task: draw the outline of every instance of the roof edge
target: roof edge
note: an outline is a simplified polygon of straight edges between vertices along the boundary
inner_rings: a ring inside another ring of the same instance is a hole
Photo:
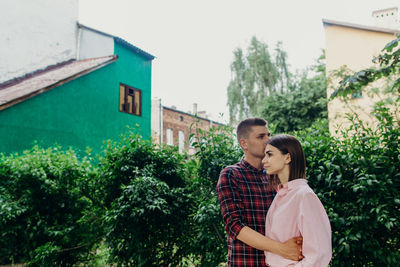
[[[387,33],[394,34],[400,34],[400,30],[393,29],[389,28],[378,27],[374,26],[370,26],[358,24],[351,23],[338,21],[334,20],[326,19],[322,19],[323,25],[327,25],[328,26],[330,25],[339,26],[357,29],[370,31]]]
[[[78,24],[77,22],[78,27],[86,29],[97,33],[103,35],[107,37],[110,37],[114,39],[114,41],[120,44],[137,53],[143,56],[147,59],[152,60],[156,57],[152,55],[141,49],[136,46],[135,46],[123,39],[117,36],[111,35],[102,31],[83,25],[78,22]]]
[[[68,82],[90,73],[96,70],[106,66],[114,62],[118,59],[118,55],[113,55],[110,59],[100,64],[94,66],[88,69],[82,71],[66,78],[58,81],[48,86],[47,86],[35,91],[28,94],[11,100],[0,104],[0,111],[8,108],[33,97],[40,94],[48,91],[54,88],[62,85]],[[66,64],[62,65],[65,66],[74,62],[76,61],[74,60]],[[45,72],[50,71],[49,69]],[[85,59],[83,60],[87,60],[89,59]],[[52,69],[53,70],[57,68]]]
[[[131,44],[123,39],[119,37],[114,37],[114,41],[117,43],[121,44],[122,46],[126,47],[131,50],[132,50],[137,53],[143,56],[147,59],[152,60],[156,57],[152,55],[137,47]]]
[[[15,85],[33,77],[44,73],[50,71],[60,68],[73,62],[76,61],[73,57],[71,59],[61,62],[41,68],[25,74],[21,76],[13,78],[2,83],[0,83],[0,90],[4,89],[11,86]]]
[[[373,11],[372,14],[379,13],[385,11],[389,11],[395,9],[397,11],[398,11],[398,7],[394,6],[393,7],[387,8],[376,10]]]
[[[99,30],[95,29],[91,27],[89,27],[78,22],[77,23],[78,28],[83,28],[97,33],[108,37],[114,38],[115,36],[112,35]]]
[[[196,117],[200,119],[208,121],[213,123],[218,124],[222,126],[226,126],[226,124],[224,124],[220,122],[219,122],[206,118],[193,114],[176,109],[162,105],[162,109],[163,108],[180,113],[186,115],[188,115],[192,117]]]

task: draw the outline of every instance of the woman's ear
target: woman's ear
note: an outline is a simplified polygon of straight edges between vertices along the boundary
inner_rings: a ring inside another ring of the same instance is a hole
[[[290,153],[286,153],[288,154],[285,154],[285,164],[289,164],[291,161],[291,157]]]

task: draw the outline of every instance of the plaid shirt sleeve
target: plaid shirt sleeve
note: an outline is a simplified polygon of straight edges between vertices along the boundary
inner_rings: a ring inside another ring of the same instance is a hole
[[[229,236],[235,239],[241,230],[245,225],[243,222],[242,213],[243,207],[241,198],[239,193],[239,189],[236,178],[234,174],[234,170],[229,167],[221,171],[217,186],[217,192],[219,200],[221,204],[221,210],[223,218],[225,225],[225,229]]]

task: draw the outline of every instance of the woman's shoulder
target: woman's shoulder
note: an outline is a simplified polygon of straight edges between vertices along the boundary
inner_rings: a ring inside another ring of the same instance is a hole
[[[317,197],[317,196],[313,190],[308,184],[309,183],[303,183],[299,186],[298,186],[296,194],[301,197]]]

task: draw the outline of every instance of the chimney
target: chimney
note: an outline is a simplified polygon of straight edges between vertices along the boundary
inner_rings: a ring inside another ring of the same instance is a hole
[[[193,113],[194,115],[197,114],[197,103],[193,103]]]
[[[398,7],[391,7],[393,8],[389,8],[378,10],[376,10],[372,12],[372,16],[375,24],[375,26],[379,27],[395,29],[400,29],[400,19]]]

